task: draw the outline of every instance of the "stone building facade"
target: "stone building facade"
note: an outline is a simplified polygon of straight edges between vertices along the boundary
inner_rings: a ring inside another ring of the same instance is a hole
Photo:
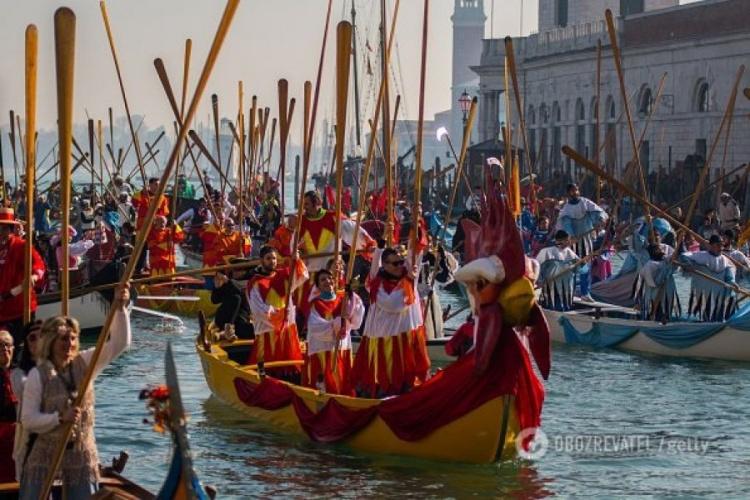
[[[606,169],[621,176],[625,165],[633,160],[633,151],[627,119],[618,120],[624,106],[604,16],[604,6],[613,10],[636,138],[643,135],[640,152],[646,175],[667,179],[667,174],[678,172],[683,192],[691,193],[700,165],[708,157],[741,65],[750,62],[750,3],[746,0],[710,0],[679,6],[677,0],[539,0],[539,32],[514,41],[521,97],[524,105],[531,157],[541,175],[549,179],[580,180],[580,170],[561,154],[561,147],[567,144],[594,160],[598,144],[601,148],[599,159]],[[497,139],[504,116],[499,115],[499,104],[505,90],[503,71],[505,52],[503,40],[484,40],[481,62],[474,70],[480,77],[479,140]],[[750,78],[747,73],[742,76],[725,157],[725,138],[719,140],[711,164],[715,179],[723,166],[728,169],[750,161],[750,102],[742,94],[743,89],[750,86]],[[596,89],[597,73],[596,56],[598,42],[602,47],[600,89]],[[659,96],[660,81],[666,73],[665,84]],[[643,132],[652,109],[651,124]],[[514,125],[518,119],[512,102]]]

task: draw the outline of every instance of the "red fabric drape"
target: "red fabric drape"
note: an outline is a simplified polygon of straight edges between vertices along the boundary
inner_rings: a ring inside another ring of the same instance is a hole
[[[293,403],[301,425],[310,438],[316,441],[329,442],[343,439],[367,425],[377,414],[401,440],[414,441],[422,439],[446,425],[478,408],[495,397],[512,393],[516,398],[516,411],[522,429],[539,426],[544,395],[544,388],[532,370],[529,354],[512,328],[503,327],[487,370],[480,377],[475,374],[475,352],[469,353],[417,388],[394,398],[384,400],[378,405],[363,409],[349,409],[331,398],[324,408],[316,413],[309,410],[288,385],[268,377],[258,386],[237,377],[234,382],[239,398],[246,404],[273,411]]]
[[[295,395],[293,402],[294,408],[301,425],[311,440],[318,442],[334,442],[344,439],[367,425],[378,413],[377,405],[362,409],[351,409],[331,398],[321,410],[316,413],[310,410],[301,399]]]

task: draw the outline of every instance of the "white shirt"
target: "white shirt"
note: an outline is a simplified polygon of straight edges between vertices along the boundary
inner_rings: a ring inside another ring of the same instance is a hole
[[[579,260],[578,256],[569,246],[562,249],[556,246],[550,246],[542,249],[536,257],[537,262],[540,264],[548,260],[554,260],[566,262],[571,262]]]
[[[311,307],[307,325],[308,329],[307,340],[308,342],[307,353],[310,354],[335,350],[336,338],[334,328],[337,318],[329,320],[322,317],[314,307]],[[355,292],[347,300],[347,316],[345,336],[341,340],[339,346],[339,350],[351,350],[351,329],[358,329],[361,325],[364,319],[365,309],[361,299]]]
[[[21,422],[27,432],[32,433],[44,433],[49,432],[59,426],[59,412],[49,413],[41,412],[43,390],[38,370],[34,368],[29,373],[23,389],[23,403],[21,417]],[[104,345],[94,372],[92,381],[115,359],[130,346],[131,338],[131,332],[129,312],[121,307],[115,312],[109,339]],[[88,365],[94,355],[95,347],[79,353]]]

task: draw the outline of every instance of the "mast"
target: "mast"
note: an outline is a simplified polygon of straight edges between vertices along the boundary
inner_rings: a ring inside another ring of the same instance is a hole
[[[385,170],[386,192],[387,199],[386,208],[386,239],[388,246],[393,245],[393,204],[392,177],[390,128],[390,99],[389,95],[388,58],[386,47],[386,0],[381,0],[381,76],[383,83],[384,90],[382,114],[382,140],[381,144]]]
[[[352,0],[351,17],[352,31],[353,29],[352,40],[353,47],[352,50],[352,62],[353,66],[354,88],[355,120],[356,142],[359,151],[361,148],[361,131],[359,85],[358,74],[357,38],[356,12],[354,0]]]

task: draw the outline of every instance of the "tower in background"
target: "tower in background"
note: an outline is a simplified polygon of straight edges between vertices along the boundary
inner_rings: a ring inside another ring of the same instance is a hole
[[[463,117],[458,100],[465,90],[473,97],[478,94],[479,77],[469,68],[479,65],[482,51],[482,42],[485,32],[486,17],[484,7],[484,0],[454,0],[455,4],[452,18],[453,30],[451,127],[451,135],[456,143],[460,144],[463,134]]]

